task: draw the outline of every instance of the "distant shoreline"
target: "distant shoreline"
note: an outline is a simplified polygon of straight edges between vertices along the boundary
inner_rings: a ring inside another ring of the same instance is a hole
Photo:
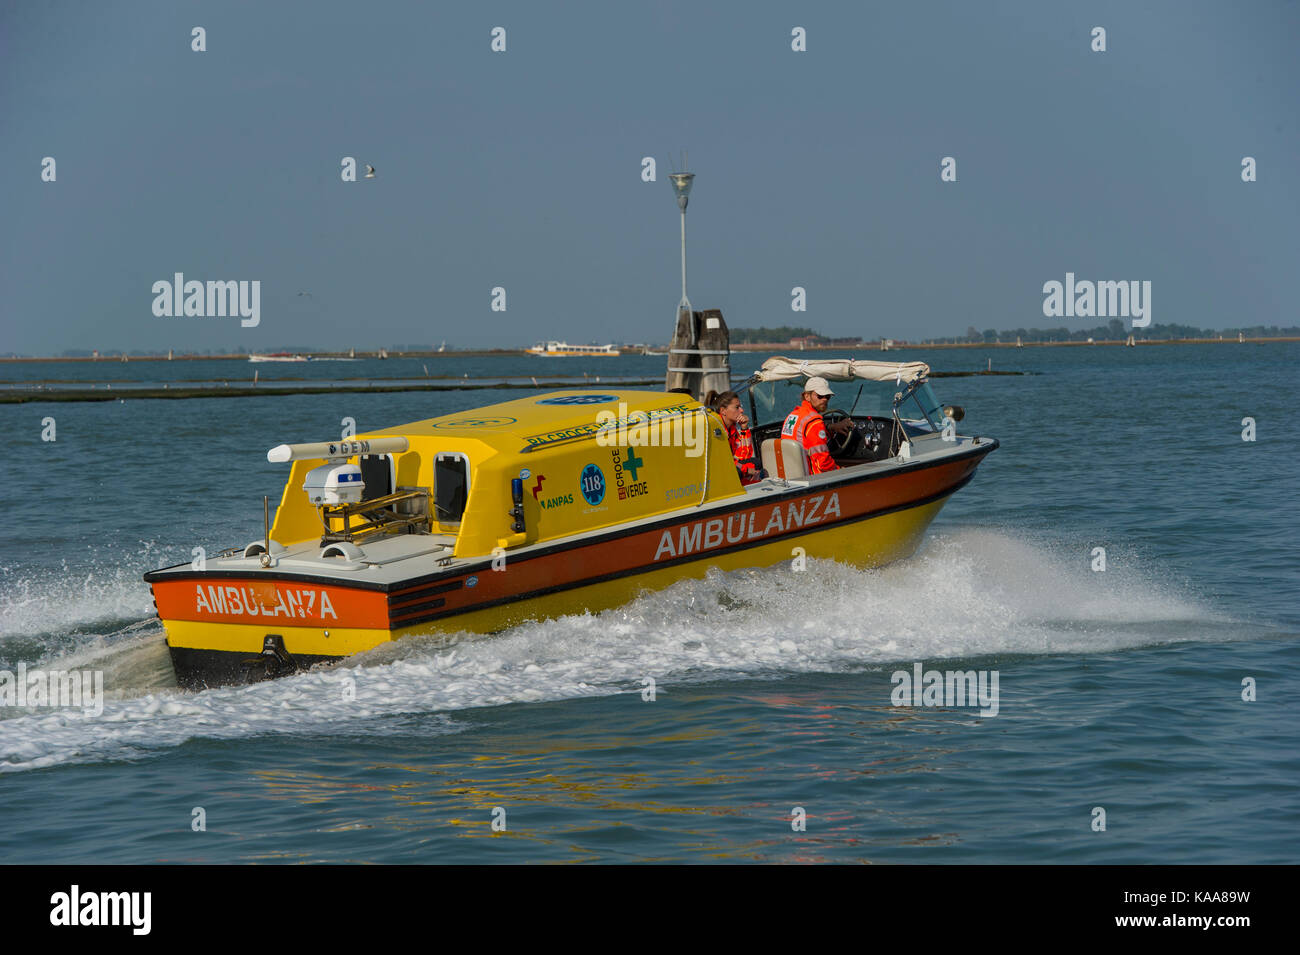
[[[948,349],[1125,346],[1126,340],[1096,340],[1095,341],[1025,342],[1019,345],[1014,342],[896,343],[886,351]],[[731,350],[744,352],[765,351],[775,354],[795,354],[801,352],[876,352],[881,350],[877,341],[848,345],[821,346],[793,349],[786,343],[731,343]],[[452,352],[389,352],[388,358],[448,359],[453,358],[499,356],[528,356],[527,349],[504,349],[460,350]],[[1196,338],[1145,340],[1136,341],[1136,346],[1195,344],[1287,343],[1300,341],[1300,336],[1280,336],[1276,337],[1247,337],[1243,342],[1230,338]],[[127,362],[182,361],[235,361],[248,362],[249,354],[215,355],[190,354],[175,355],[170,359],[165,355],[127,355]],[[0,357],[0,363],[81,362],[123,363],[120,353],[116,355],[93,357],[60,357],[54,356]],[[318,359],[351,357],[344,352],[305,352]],[[646,356],[631,351],[619,357],[663,357],[658,355]],[[376,355],[361,355],[356,360],[376,360]]]
[[[928,349],[1020,348],[1047,347],[1126,346],[1126,340],[1098,340],[1088,341],[1024,342],[1019,345],[1015,342],[904,343],[896,342],[884,351]],[[781,348],[791,355],[804,351],[854,352],[859,351],[881,351],[879,341],[854,345],[820,346],[791,350],[788,345],[731,343],[731,351],[775,351]],[[1147,340],[1136,340],[1135,346],[1191,344],[1228,344],[1290,342],[1300,341],[1300,337],[1246,337],[1243,343],[1234,338],[1195,338]]]
[[[115,391],[110,388],[8,391],[0,390],[0,404],[91,402],[138,400],[180,400],[198,398],[268,397],[309,394],[392,393],[478,390],[533,389],[530,384],[501,383],[419,384],[410,383],[398,385],[374,384],[351,384],[335,385],[305,384],[289,386],[264,385],[260,387],[238,382],[235,386],[186,387],[182,384],[177,387],[124,387]],[[576,386],[551,383],[537,386],[537,390],[549,389],[560,390]],[[657,380],[645,382],[626,382],[617,387],[659,384]]]

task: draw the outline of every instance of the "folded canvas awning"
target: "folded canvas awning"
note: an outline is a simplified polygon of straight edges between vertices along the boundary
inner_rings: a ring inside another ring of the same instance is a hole
[[[930,372],[929,366],[921,362],[887,362],[863,360],[796,360],[783,357],[773,357],[766,360],[753,379],[760,381],[771,381],[820,376],[830,381],[847,381],[857,379],[882,382],[893,381],[908,384],[915,380],[927,377]]]

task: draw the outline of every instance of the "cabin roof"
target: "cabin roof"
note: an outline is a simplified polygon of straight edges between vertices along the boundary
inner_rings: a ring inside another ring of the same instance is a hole
[[[574,439],[586,434],[595,435],[605,426],[638,411],[653,419],[698,411],[701,404],[690,395],[611,388],[556,391],[475,408],[371,432],[370,436],[385,434],[446,438],[463,437],[483,442],[503,450],[515,451]]]

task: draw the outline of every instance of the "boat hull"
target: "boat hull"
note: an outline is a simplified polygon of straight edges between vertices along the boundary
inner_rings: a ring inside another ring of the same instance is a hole
[[[796,487],[760,500],[741,499],[660,520],[548,546],[512,559],[497,572],[488,559],[450,574],[433,574],[390,587],[300,575],[251,572],[215,575],[197,571],[150,578],[180,685],[200,687],[254,680],[358,653],[395,639],[437,633],[494,632],[528,621],[620,606],[644,592],[662,589],[683,578],[701,578],[713,567],[725,570],[770,566],[792,559],[800,547],[808,557],[832,559],[862,567],[878,566],[911,555],[949,496],[970,480],[983,455],[997,446],[993,441],[975,455],[863,480],[847,474],[837,483]],[[268,636],[278,638],[291,665],[263,653]]]

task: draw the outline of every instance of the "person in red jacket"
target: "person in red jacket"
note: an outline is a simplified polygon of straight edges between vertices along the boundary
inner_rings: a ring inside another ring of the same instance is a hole
[[[738,395],[733,391],[725,391],[720,394],[710,394],[706,403],[710,405],[726,427],[728,438],[740,476],[742,484],[750,484],[761,480],[763,476],[756,461],[751,433]]]
[[[829,404],[829,398],[835,394],[823,377],[813,377],[808,379],[803,395],[803,402],[787,416],[782,428],[782,437],[798,441],[803,446],[807,471],[810,475],[828,472],[840,468],[829,453],[827,429],[822,417]],[[852,421],[847,419],[831,429],[839,432],[853,427]]]

